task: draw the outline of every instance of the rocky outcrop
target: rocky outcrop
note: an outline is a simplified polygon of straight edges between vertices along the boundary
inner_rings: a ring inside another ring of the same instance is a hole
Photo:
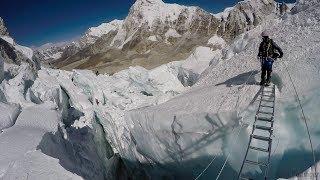
[[[6,27],[2,18],[0,16],[0,36],[4,35],[8,36],[9,34],[9,32],[8,32]]]
[[[36,70],[40,69],[40,63],[37,58],[34,57],[32,49],[24,46],[22,46],[16,43],[13,38],[9,36],[9,33],[6,27],[2,18],[0,16],[0,55],[6,63],[10,63],[19,65],[23,62],[25,62],[29,64],[34,70]]]
[[[27,59],[22,55],[22,53],[15,51],[15,49],[11,44],[4,40],[0,38],[0,56],[2,56],[7,63],[21,64],[22,61]]]

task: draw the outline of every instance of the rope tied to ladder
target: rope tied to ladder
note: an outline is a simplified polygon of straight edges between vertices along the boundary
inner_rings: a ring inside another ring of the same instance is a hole
[[[206,167],[194,180],[198,180],[212,164],[216,158],[218,156],[214,156],[210,162]],[[239,102],[240,96],[240,92],[247,83],[254,73],[254,71],[251,72],[251,73],[246,80],[246,81],[241,84],[240,88],[238,88],[238,92],[237,93],[239,94],[238,99]],[[227,156],[227,157],[216,179],[217,180],[218,180],[223,171],[228,160],[230,156],[230,152]],[[225,96],[218,110],[219,111],[225,101],[225,99],[229,96]],[[240,134],[241,130],[244,127],[241,127],[240,126],[239,131],[235,139],[239,139],[238,138]],[[236,108],[238,108],[239,103],[237,102],[236,104]],[[230,89],[227,94],[229,94],[231,90],[232,89]],[[236,128],[234,128],[231,133],[232,134],[233,132]],[[233,143],[234,143],[237,141],[235,140]]]
[[[288,69],[287,65],[283,62],[284,65],[287,72],[292,85],[300,108],[301,109],[302,117],[304,121],[308,135],[310,145],[312,152],[313,159],[315,167],[314,169],[315,173],[315,176],[316,180],[318,180],[318,175],[317,170],[316,159],[314,150],[312,141],[311,136],[309,129],[308,122],[307,124],[307,119],[305,115],[303,107],[301,102],[300,97],[298,93],[295,85],[294,85],[292,77]]]

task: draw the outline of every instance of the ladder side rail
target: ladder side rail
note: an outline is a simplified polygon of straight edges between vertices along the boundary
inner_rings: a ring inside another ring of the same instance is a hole
[[[271,157],[272,145],[272,139],[269,145],[268,161],[265,173],[265,180],[267,180],[268,174],[269,174],[270,162]],[[273,111],[272,118],[274,118],[275,108],[275,103],[276,99],[275,92],[275,85],[273,85],[273,94],[274,98],[273,107]],[[273,130],[274,122],[275,121],[272,121],[271,123],[271,127]],[[273,134],[273,131],[271,134],[270,132],[270,139]]]
[[[255,118],[255,120],[253,124],[252,131],[249,137],[249,141],[246,151],[243,162],[242,163],[238,176],[237,180],[238,178],[238,180],[242,178],[241,176],[244,165],[246,161],[247,157],[250,147],[252,139],[252,134],[254,133],[255,127],[256,122],[258,117],[258,113],[260,109],[262,101],[262,97],[261,95],[260,100],[258,110],[256,113]],[[261,90],[263,94],[264,86]]]

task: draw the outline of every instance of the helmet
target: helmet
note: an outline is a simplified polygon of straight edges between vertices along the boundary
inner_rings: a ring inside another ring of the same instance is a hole
[[[261,33],[262,38],[263,37],[269,37],[270,33],[269,35],[269,31],[265,30]]]

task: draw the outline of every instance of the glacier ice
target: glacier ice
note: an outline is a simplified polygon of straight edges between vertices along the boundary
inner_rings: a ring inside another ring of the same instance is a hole
[[[25,178],[40,179],[103,179],[129,176],[139,179],[194,179],[214,157],[213,163],[203,174],[202,179],[211,179],[217,176],[227,158],[227,163],[221,174],[221,179],[231,179],[237,176],[245,152],[255,113],[260,89],[256,84],[259,80],[259,63],[256,59],[256,48],[259,43],[259,35],[264,28],[273,29],[273,36],[285,52],[285,57],[275,63],[273,81],[277,86],[276,94],[277,98],[275,133],[270,174],[270,178],[289,178],[301,173],[313,165],[309,141],[292,86],[286,68],[291,74],[301,99],[306,114],[318,161],[319,157],[318,123],[320,95],[319,56],[320,51],[319,38],[319,4],[293,15],[289,15],[280,20],[272,20],[240,36],[228,46],[219,41],[221,47],[214,51],[208,47],[197,47],[186,60],[166,64],[151,70],[140,67],[132,67],[112,75],[102,74],[97,76],[89,70],[79,70],[67,71],[43,68],[36,73],[26,63],[20,66],[4,65],[0,72],[2,76],[0,95],[1,127],[3,131],[0,136],[0,154],[0,179],[21,179]],[[246,168],[245,172],[259,179],[263,168]],[[265,154],[253,153],[248,156],[261,161],[266,159]]]
[[[8,104],[1,102],[0,103],[0,120],[1,118],[0,126],[0,130],[2,130],[9,127],[13,126],[16,121],[17,118],[20,113],[20,106],[16,104]]]

